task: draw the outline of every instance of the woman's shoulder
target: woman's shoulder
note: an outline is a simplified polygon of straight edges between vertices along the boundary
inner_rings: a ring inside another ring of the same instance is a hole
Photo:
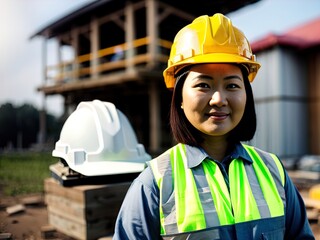
[[[156,184],[155,180],[154,173],[152,170],[152,166],[156,164],[158,162],[166,162],[167,159],[170,163],[170,153],[171,149],[175,147],[175,145],[164,152],[157,156],[146,162],[146,167],[139,175],[134,181],[134,184],[137,185],[137,184],[140,185],[153,189]]]
[[[271,151],[258,147],[254,145],[252,145],[245,143],[241,143],[241,144],[247,151],[251,149],[259,153],[264,154],[268,154],[277,155]]]
[[[147,165],[147,166],[132,183],[130,188],[134,188],[136,192],[141,192],[139,191],[145,192],[149,192],[155,194],[157,194],[158,191],[156,182],[152,171],[150,167],[150,166]]]
[[[161,162],[168,161],[170,160],[170,155],[173,149],[180,145],[185,145],[180,143],[179,144],[175,144],[177,145],[171,147],[165,151],[160,154],[149,161],[148,160],[147,164],[149,167],[152,163],[156,162],[160,162],[159,161]]]
[[[260,159],[265,163],[267,167],[275,173],[280,173],[279,177],[281,178],[282,182],[283,185],[285,181],[285,179],[286,171],[279,157],[274,153],[264,150],[261,149],[255,146],[245,145],[247,144],[242,144],[245,149],[247,150],[253,161],[258,161]]]

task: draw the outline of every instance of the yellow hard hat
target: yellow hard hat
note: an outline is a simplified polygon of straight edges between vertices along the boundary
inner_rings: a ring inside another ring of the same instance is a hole
[[[242,31],[232,25],[232,23],[230,19],[219,13],[218,13],[210,17],[206,15],[198,17],[190,24],[180,30],[175,37],[171,50],[167,68],[163,71],[164,78],[167,88],[174,88],[175,84],[175,73],[184,67],[191,64],[208,63],[236,63],[245,65],[249,72],[248,78],[251,83],[254,79],[260,66],[253,54],[249,43]]]

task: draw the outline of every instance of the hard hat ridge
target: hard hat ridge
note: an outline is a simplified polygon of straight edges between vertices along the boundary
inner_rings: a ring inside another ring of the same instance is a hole
[[[209,22],[207,32],[211,32],[211,39],[217,44],[221,45],[225,44],[228,40],[230,45],[231,43],[235,41],[235,37],[231,28],[232,24],[230,19],[226,18],[221,14],[215,14],[212,18],[203,17],[207,20],[208,24]],[[211,41],[207,41],[205,42],[209,42]]]

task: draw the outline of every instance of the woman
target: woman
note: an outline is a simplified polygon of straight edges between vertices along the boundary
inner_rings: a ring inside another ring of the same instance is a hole
[[[211,17],[201,16],[178,32],[172,47],[168,67],[164,72],[166,86],[173,91],[170,119],[171,128],[177,144],[158,157],[148,162],[148,166],[133,183],[126,196],[118,216],[115,229],[114,239],[245,239],[314,239],[306,214],[305,207],[301,197],[287,174],[280,161],[275,155],[242,143],[253,138],[256,128],[256,120],[253,96],[250,82],[252,82],[260,66],[256,61],[249,44],[242,32],[232,25],[231,21],[220,13]]]

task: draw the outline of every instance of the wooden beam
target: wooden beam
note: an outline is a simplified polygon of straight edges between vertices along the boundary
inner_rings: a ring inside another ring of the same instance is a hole
[[[94,16],[91,20],[91,30],[90,35],[91,47],[90,62],[91,67],[91,71],[90,73],[93,78],[97,78],[99,75],[99,69],[98,71],[99,61],[98,54],[100,42],[99,39],[99,25],[97,20]]]
[[[115,22],[115,23],[123,29],[124,29],[124,25],[122,19],[121,21],[120,16],[122,16],[124,15],[124,11],[122,8],[121,10],[114,12],[111,14],[106,15],[98,19],[100,25],[111,21]]]
[[[160,147],[161,139],[161,133],[160,118],[161,120],[160,111],[161,113],[160,108],[159,93],[157,83],[157,81],[150,79],[149,96],[149,109],[150,135],[150,149],[152,152],[156,152]]]
[[[126,3],[125,12],[126,19],[125,26],[125,35],[126,49],[125,53],[126,69],[127,72],[131,72],[134,71],[134,65],[133,60],[132,60],[136,53],[134,46],[135,32],[135,26],[134,11],[133,6],[131,2]]]
[[[74,50],[74,59],[72,67],[73,71],[73,77],[72,75],[73,80],[77,80],[78,79],[78,75],[79,65],[77,58],[79,50],[79,35],[78,28],[73,28],[72,31],[72,46]]]
[[[149,64],[148,62],[148,67],[153,68],[155,64],[155,60],[157,52],[157,48],[158,34],[159,36],[158,30],[158,26],[157,21],[158,23],[157,3],[156,0],[147,0],[149,1],[146,1],[147,20],[146,18],[147,28],[147,35],[149,39],[148,50],[148,54],[150,54],[151,58]]]
[[[191,22],[192,21],[197,17],[193,15],[176,8],[163,2],[159,2],[159,7],[163,7],[162,8],[167,10],[165,11],[170,11],[171,13],[172,14],[186,20]]]

